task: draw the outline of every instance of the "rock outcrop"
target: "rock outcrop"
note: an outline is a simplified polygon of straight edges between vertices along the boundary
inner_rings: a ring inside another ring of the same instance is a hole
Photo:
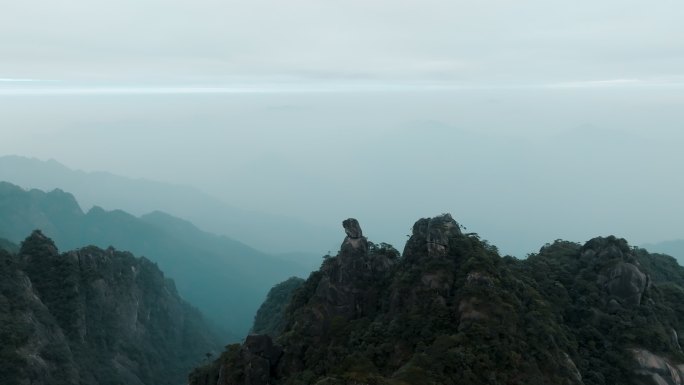
[[[35,231],[23,242],[18,255],[10,255],[1,250],[2,292],[0,296],[0,317],[3,357],[0,361],[0,377],[2,384],[33,385],[86,385],[122,383],[136,385],[180,383],[190,368],[203,360],[205,353],[217,350],[219,342],[199,312],[183,301],[176,292],[174,284],[150,261],[111,248],[104,250],[94,247],[88,247],[60,254],[52,241],[39,231]],[[12,368],[4,367],[5,357],[12,357]]]
[[[591,262],[599,271],[597,278],[597,284],[605,291],[607,304],[613,312],[621,306],[628,307],[639,306],[644,292],[649,284],[649,277],[640,270],[635,256],[625,241],[612,237],[606,238],[595,238],[586,243],[582,250],[581,258]]]
[[[367,384],[390,385],[424,384],[599,385],[682,385],[683,358],[679,336],[684,328],[684,269],[667,260],[630,247],[626,241],[615,237],[595,238],[583,245],[559,240],[522,260],[500,256],[496,248],[474,234],[463,234],[458,223],[449,214],[417,220],[401,257],[389,245],[376,245],[365,238],[356,219],[343,221],[346,236],[338,254],[325,260],[320,270],[313,273],[294,293],[284,313],[284,328],[273,340],[266,336],[250,336],[244,344],[232,346],[213,364],[196,370],[190,377],[191,385],[296,384],[338,385]],[[652,282],[650,276],[655,271],[659,280]]]
[[[426,254],[431,257],[441,257],[446,256],[449,252],[449,243],[451,239],[462,235],[459,224],[454,220],[450,214],[444,214],[431,218],[423,218],[419,220],[414,224],[411,237],[405,246],[404,257],[409,258],[420,255]]]
[[[633,373],[640,379],[641,383],[651,385],[684,385],[684,365],[675,363],[664,357],[654,354],[648,350],[635,348],[630,350],[634,357],[638,365]]]
[[[353,218],[350,218],[343,221],[343,225],[345,232],[347,235],[342,243],[340,256],[341,256],[345,259],[344,263],[352,263],[356,261],[357,257],[364,257],[368,252],[368,241],[366,237],[364,237],[360,226],[357,220]]]

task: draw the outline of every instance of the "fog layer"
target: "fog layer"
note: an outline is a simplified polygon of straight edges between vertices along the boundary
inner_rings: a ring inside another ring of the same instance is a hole
[[[450,211],[459,222],[500,246],[503,252],[521,256],[556,238],[582,241],[596,235],[611,234],[627,237],[634,244],[680,238],[684,204],[681,198],[684,134],[681,130],[683,93],[682,87],[616,85],[591,87],[430,90],[214,94],[2,96],[0,110],[3,120],[0,153],[53,158],[73,168],[89,171],[103,170],[127,176],[192,185],[236,207],[292,217],[331,228],[346,217],[357,217],[372,240],[389,242],[401,248],[416,218]]]

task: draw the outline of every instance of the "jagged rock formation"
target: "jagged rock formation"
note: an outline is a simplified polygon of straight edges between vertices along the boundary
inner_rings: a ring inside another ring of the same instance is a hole
[[[581,252],[581,258],[590,261],[600,270],[597,279],[597,283],[607,293],[608,305],[614,309],[620,306],[635,306],[639,305],[644,292],[649,283],[648,276],[639,269],[639,263],[625,240],[619,240],[614,237],[595,238],[585,244]]]
[[[411,237],[406,246],[404,256],[410,258],[427,254],[432,257],[447,256],[449,249],[449,243],[451,239],[462,235],[460,227],[453,219],[450,214],[444,214],[436,217],[420,219],[414,224]]]
[[[285,329],[272,341],[268,336],[251,336],[245,345],[233,345],[214,363],[194,371],[190,377],[191,385],[341,384],[435,384],[682,385],[684,356],[678,336],[684,328],[684,270],[668,257],[648,254],[645,250],[630,248],[624,240],[613,237],[596,238],[583,245],[559,240],[546,246],[526,260],[498,256],[498,250],[474,234],[463,234],[453,218],[447,214],[417,221],[401,258],[389,245],[375,245],[364,238],[357,221],[350,219],[343,223],[347,235],[338,254],[326,260],[293,295],[285,313]],[[267,348],[275,354],[252,354],[255,340]]]
[[[137,385],[180,384],[188,369],[200,362],[207,353],[217,350],[218,340],[199,312],[184,302],[177,293],[174,285],[152,262],[112,248],[105,250],[89,247],[60,254],[52,241],[39,231],[34,231],[22,244],[18,254],[12,255],[0,249],[0,383],[22,385],[83,385],[126,384]]]

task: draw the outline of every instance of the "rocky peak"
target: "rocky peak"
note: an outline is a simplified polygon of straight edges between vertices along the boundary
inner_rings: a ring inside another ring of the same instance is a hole
[[[626,241],[615,237],[595,238],[583,245],[558,240],[525,259],[501,257],[494,248],[474,234],[462,234],[457,223],[448,214],[417,220],[401,260],[385,246],[367,242],[368,248],[355,246],[354,242],[366,241],[356,220],[343,221],[346,236],[339,254],[326,260],[293,295],[285,313],[285,327],[276,340],[277,347],[266,336],[253,337],[242,346],[231,347],[218,361],[193,373],[190,385],[321,384],[529,384],[578,385],[618,384],[641,385],[684,385],[681,344],[684,314],[684,269],[674,264],[660,265],[663,259],[629,247]],[[663,285],[656,281],[650,290],[648,274],[655,268],[674,270],[673,281]],[[390,267],[382,271],[374,262],[386,260]],[[279,356],[274,367],[271,357]]]
[[[258,357],[267,361],[268,361],[269,368],[274,367],[277,362],[283,353],[283,348],[273,343],[272,339],[267,335],[252,334],[252,335],[247,336],[243,346],[243,353],[250,357]]]
[[[37,192],[41,195],[44,195],[44,204],[46,210],[66,214],[73,216],[82,216],[83,212],[75,197],[71,194],[60,189],[55,189],[46,193],[39,190],[32,190],[32,192]]]
[[[636,261],[634,254],[625,239],[614,237],[616,236],[609,236],[607,237],[597,237],[587,241],[581,250],[581,257],[586,260],[590,260],[595,263],[604,264],[616,261],[622,261],[632,263]]]
[[[28,237],[22,242],[19,254],[26,260],[29,261],[35,258],[41,258],[54,256],[58,256],[58,249],[52,240],[46,236],[39,230],[34,230],[29,237]]]
[[[639,305],[644,294],[650,283],[648,275],[641,271],[639,264],[632,250],[625,239],[610,237],[598,237],[589,241],[582,247],[581,258],[591,264],[597,272],[597,284],[605,291],[608,311],[617,311],[622,307],[631,307]]]
[[[404,253],[404,257],[414,257],[418,255],[425,254],[431,257],[439,257],[447,255],[449,251],[449,243],[450,239],[462,235],[459,224],[447,213],[431,218],[423,218],[419,220],[414,224],[411,237],[407,243]]]
[[[353,218],[349,218],[343,221],[343,225],[345,232],[349,238],[355,239],[363,237],[363,234],[361,228],[357,219]]]
[[[354,218],[348,218],[342,222],[346,235],[341,247],[342,255],[366,255],[368,252],[368,242],[366,237],[364,237],[359,222]]]
[[[394,256],[383,246],[392,247],[383,243],[380,247],[370,242],[364,237],[359,222],[353,218],[348,218],[342,222],[346,235],[339,252],[337,256],[333,258],[323,265],[322,270],[328,278],[338,283],[347,283],[372,280],[378,278],[378,274],[384,274],[394,262]]]
[[[0,319],[4,320],[11,315],[17,331],[19,327],[28,330],[26,339],[16,344],[16,354],[24,358],[16,363],[18,370],[25,370],[22,381],[0,381],[9,384],[83,384],[120,383],[133,384],[180,383],[188,368],[194,364],[207,352],[216,348],[215,337],[199,313],[180,298],[173,285],[152,262],[125,252],[118,252],[112,248],[104,250],[91,246],[59,254],[53,242],[40,231],[34,231],[22,244],[19,256],[20,261],[12,275],[14,282],[10,282],[0,274],[3,287],[0,291]],[[4,304],[31,305],[13,314],[2,304],[7,287],[18,293]],[[154,361],[154,366],[140,364]],[[4,378],[0,364],[0,378]],[[7,341],[1,334],[0,340]]]

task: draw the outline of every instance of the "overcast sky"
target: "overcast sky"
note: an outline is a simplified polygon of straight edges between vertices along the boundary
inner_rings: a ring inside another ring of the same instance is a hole
[[[599,82],[641,82],[678,83],[683,81],[684,55],[684,3],[677,0],[603,0],[599,1],[499,0],[472,1],[300,0],[283,1],[267,0],[234,1],[216,0],[64,0],[60,1],[26,0],[4,2],[0,16],[0,78],[57,80],[68,86],[69,82],[84,81],[140,86],[144,84],[180,85],[197,84],[218,86],[245,83],[273,86],[273,82],[355,83],[465,85],[595,85]]]
[[[177,1],[22,0],[5,2],[0,13],[0,153],[55,159],[73,168],[194,185],[237,206],[298,217],[312,222],[336,226],[342,218],[357,216],[373,240],[401,245],[410,226],[419,217],[451,212],[457,220],[519,257],[558,237],[581,241],[593,236],[614,233],[637,244],[684,237],[683,173],[684,113],[684,2],[678,1],[364,1]]]

